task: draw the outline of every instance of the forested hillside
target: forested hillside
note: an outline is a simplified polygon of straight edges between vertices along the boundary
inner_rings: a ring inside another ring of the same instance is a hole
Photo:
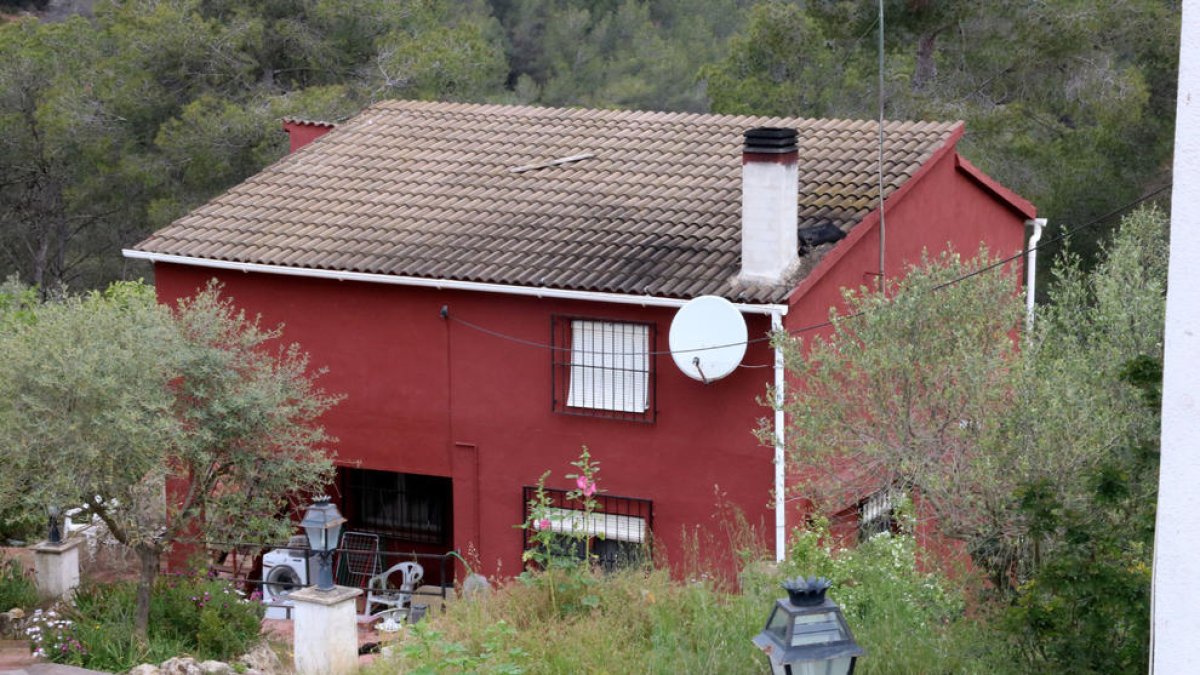
[[[0,29],[0,274],[43,286],[92,287],[129,273],[118,251],[282,155],[287,144],[277,121],[285,115],[338,120],[376,99],[409,98],[572,106],[873,118],[877,115],[877,0],[136,0],[80,3],[86,11],[64,20],[46,18],[44,0],[5,0]],[[1172,139],[1179,8],[1172,0],[993,0],[886,0],[884,91],[888,118],[965,119],[969,129],[961,148],[974,162],[1039,205],[1055,225],[1081,223],[1167,183]]]

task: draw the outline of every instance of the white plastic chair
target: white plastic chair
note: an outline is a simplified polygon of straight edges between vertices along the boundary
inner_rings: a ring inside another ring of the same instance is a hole
[[[423,569],[421,565],[415,562],[402,562],[393,566],[384,572],[369,579],[367,586],[366,613],[371,616],[377,613],[372,610],[377,605],[383,607],[378,613],[382,613],[402,609],[409,604],[414,589],[423,578]],[[389,587],[388,578],[398,571],[401,575],[401,582],[398,588]]]

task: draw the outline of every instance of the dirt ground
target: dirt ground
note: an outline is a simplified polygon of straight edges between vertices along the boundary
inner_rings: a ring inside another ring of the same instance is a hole
[[[289,650],[293,642],[293,622],[288,620],[263,619],[262,634],[267,640],[276,645],[288,646]],[[398,638],[403,634],[382,635],[374,629],[373,625],[360,623],[358,627],[358,643],[360,648],[364,645],[383,642]],[[368,664],[378,657],[378,654],[364,654],[359,657],[359,663],[360,667]],[[290,666],[292,655],[290,651],[279,655],[285,664]]]
[[[23,547],[0,547],[0,561],[14,559],[20,561],[23,567],[32,575],[34,568],[33,553],[30,549]]]

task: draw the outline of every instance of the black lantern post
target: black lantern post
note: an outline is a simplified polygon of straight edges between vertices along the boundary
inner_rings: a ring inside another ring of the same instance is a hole
[[[333,590],[332,555],[337,546],[342,526],[346,521],[335,505],[331,503],[329,497],[320,497],[307,510],[301,522],[301,526],[305,531],[311,550],[316,553],[318,560],[316,579],[316,589],[324,591]]]
[[[47,508],[49,519],[49,529],[47,539],[47,543],[51,545],[60,545],[62,542],[61,532],[59,524],[59,517],[61,512],[58,506],[51,505]]]
[[[855,642],[839,606],[824,596],[831,584],[827,579],[797,577],[782,584],[790,597],[777,600],[762,632],[753,638],[753,642],[767,654],[774,675],[852,675],[857,658],[866,652]]]

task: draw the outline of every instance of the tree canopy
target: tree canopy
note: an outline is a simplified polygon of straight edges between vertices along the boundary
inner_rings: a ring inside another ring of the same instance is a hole
[[[82,507],[86,515],[99,517],[117,540],[133,549],[142,563],[138,624],[144,635],[150,592],[161,554],[188,542],[266,540],[285,537],[292,529],[287,499],[321,491],[333,476],[327,437],[317,418],[338,400],[315,386],[306,356],[294,345],[279,345],[280,334],[243,315],[212,286],[172,310],[156,303],[151,289],[139,283],[116,283],[107,289],[32,305],[19,288],[10,288],[0,312],[0,424],[0,447],[4,448],[5,470],[0,478],[0,502],[43,512],[49,506]],[[165,493],[169,479],[180,479],[182,487],[168,499]]]
[[[873,118],[877,115],[876,1],[872,0],[261,0],[112,0],[96,4],[93,15],[46,22],[31,14],[0,26],[0,269],[47,290],[62,284],[98,288],[126,272],[118,251],[282,156],[287,145],[277,121],[287,115],[336,121],[381,98],[409,98],[779,115]],[[985,170],[1038,205],[1053,227],[1079,224],[1166,184],[1173,124],[1179,9],[1171,0],[943,2],[885,2],[885,99],[888,118],[967,120],[962,150]],[[1089,260],[1096,248],[1086,235],[1075,246]]]

